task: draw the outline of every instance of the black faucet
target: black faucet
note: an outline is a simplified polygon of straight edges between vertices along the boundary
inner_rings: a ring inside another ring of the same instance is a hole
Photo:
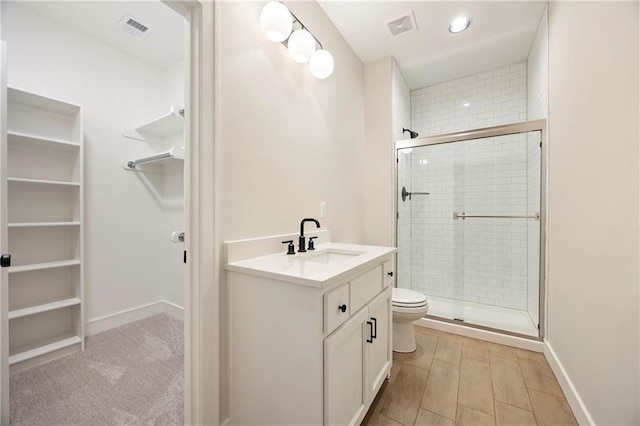
[[[305,218],[301,221],[300,226],[300,230],[299,243],[298,252],[305,252],[307,251],[305,247],[304,226],[305,222],[315,222],[317,228],[320,228],[320,224],[318,220],[311,218]]]

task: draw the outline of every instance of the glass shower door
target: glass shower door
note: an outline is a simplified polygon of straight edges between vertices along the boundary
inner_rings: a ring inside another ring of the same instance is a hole
[[[428,315],[482,327],[538,337],[539,318],[540,220],[540,130],[460,141],[430,144],[398,150],[398,286],[420,291],[428,297],[430,308]]]

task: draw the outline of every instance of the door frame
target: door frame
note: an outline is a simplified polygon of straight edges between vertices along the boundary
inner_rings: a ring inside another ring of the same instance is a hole
[[[187,267],[185,271],[185,310],[184,327],[185,337],[184,396],[184,424],[216,424],[220,423],[219,372],[219,284],[218,275],[220,254],[215,238],[218,234],[217,198],[219,193],[215,178],[218,171],[217,162],[217,142],[214,123],[217,113],[215,86],[216,81],[215,52],[215,3],[207,0],[160,0],[187,19],[188,24],[187,45],[185,61],[189,65],[185,84],[187,126],[185,136],[189,142],[185,147],[185,248],[187,255]]]
[[[0,166],[0,253],[6,253],[8,241],[7,230],[8,220],[7,216],[8,212],[6,200],[7,194],[7,170],[6,166],[7,152],[7,77],[6,54],[6,43],[0,40]],[[8,268],[0,268],[0,425],[9,425],[9,351],[8,328]]]
[[[185,176],[185,249],[188,254],[188,263],[185,269],[185,321],[184,418],[185,424],[219,424],[219,282],[217,272],[219,268],[219,249],[215,243],[219,218],[216,212],[218,193],[215,176],[218,171],[214,120],[216,111],[215,80],[215,3],[204,0],[160,0],[187,19],[188,24],[187,47],[185,62],[189,64],[186,82],[186,101],[189,123],[186,130],[186,136],[191,141],[186,147]],[[0,360],[0,425],[9,425],[9,393],[7,271],[0,268]],[[6,51],[4,42],[0,42],[0,145],[0,163],[6,160]],[[0,198],[6,196],[6,167],[0,167]],[[0,228],[6,229],[6,202],[0,204]],[[0,249],[5,249],[7,243],[5,231],[0,236]]]

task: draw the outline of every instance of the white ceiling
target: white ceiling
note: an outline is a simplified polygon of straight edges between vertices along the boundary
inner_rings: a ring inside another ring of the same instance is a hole
[[[167,69],[183,58],[185,43],[185,19],[158,0],[148,1],[50,1],[23,1],[22,4],[120,51],[141,60],[156,68],[163,70]],[[134,37],[117,26],[118,22],[125,14],[129,14],[150,29],[147,35],[142,38]]]
[[[526,59],[535,36],[536,30],[546,3],[541,1],[516,1],[512,2],[498,1],[469,1],[465,2],[447,1],[358,1],[318,0],[321,6],[350,45],[365,64],[392,55],[411,90],[473,74]],[[414,13],[418,30],[392,37],[385,23],[410,12]],[[458,15],[470,16],[473,21],[470,27],[462,33],[452,34],[447,30],[451,22]]]

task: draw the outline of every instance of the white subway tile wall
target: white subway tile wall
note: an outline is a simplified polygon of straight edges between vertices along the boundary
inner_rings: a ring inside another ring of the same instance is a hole
[[[428,192],[430,195],[415,195],[404,203],[410,205],[412,250],[411,255],[411,287],[428,295],[466,300],[490,305],[523,310],[527,308],[527,219],[497,219],[471,218],[454,220],[452,213],[518,215],[527,214],[527,135],[520,134],[415,148],[411,153],[411,186],[409,190],[413,192]]]
[[[481,73],[411,91],[411,127],[422,136],[434,135],[523,121],[527,120],[527,62],[523,61]]]
[[[539,136],[535,134],[521,134],[417,148],[399,157],[398,184],[414,192],[430,192],[427,196],[414,196],[411,201],[399,202],[398,242],[399,252],[398,285],[432,295],[528,311],[537,320],[537,262],[539,222],[531,219],[477,219],[453,220],[453,213],[482,214],[533,214],[539,212]],[[411,91],[411,128],[425,136],[526,121],[531,104],[527,102],[528,62],[523,61],[482,73]],[[541,48],[531,50],[538,58],[547,45],[540,41]],[[547,64],[537,65],[535,72],[544,72]],[[405,271],[406,257],[410,257],[410,269]],[[545,103],[545,91],[536,97]],[[535,301],[529,300],[535,291]]]

